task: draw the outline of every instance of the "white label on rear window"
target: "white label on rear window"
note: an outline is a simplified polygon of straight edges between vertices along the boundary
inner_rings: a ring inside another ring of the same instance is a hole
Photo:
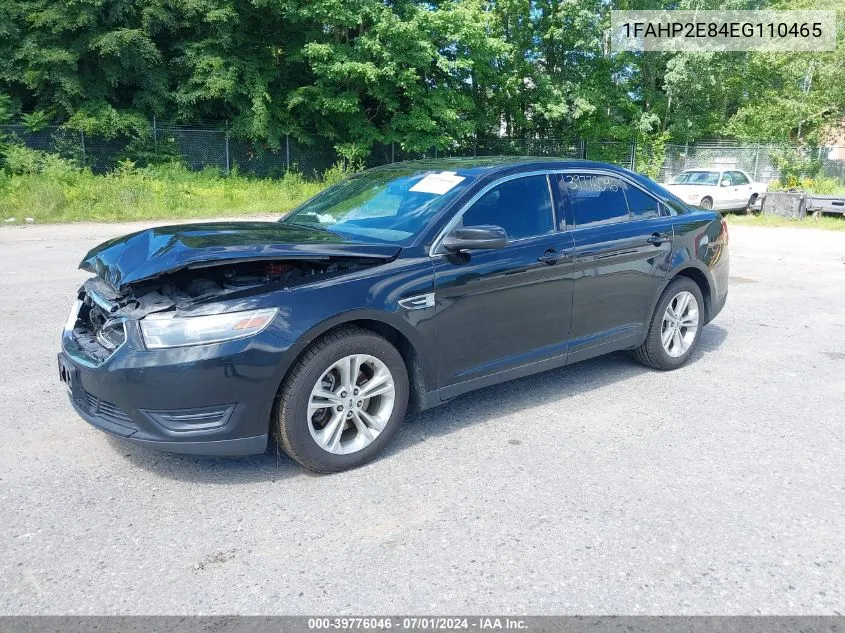
[[[449,191],[465,179],[465,177],[459,176],[455,172],[446,171],[428,175],[410,188],[410,191],[443,195]]]

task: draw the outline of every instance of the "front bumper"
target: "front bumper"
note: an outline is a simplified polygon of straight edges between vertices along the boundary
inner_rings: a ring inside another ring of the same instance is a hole
[[[97,365],[81,352],[68,330],[63,334],[62,349],[58,356],[60,378],[67,385],[71,402],[80,417],[96,428],[138,444],[164,451],[202,455],[244,455],[262,453],[266,450],[273,402],[289,362],[290,344],[271,327],[254,337],[224,343],[158,350],[145,350],[136,322],[127,322],[126,342],[104,361]]]

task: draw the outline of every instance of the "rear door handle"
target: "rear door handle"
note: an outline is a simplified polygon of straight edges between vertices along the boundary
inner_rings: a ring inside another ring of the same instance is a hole
[[[654,244],[652,245],[658,246],[669,239],[668,234],[664,233],[660,233],[654,232],[646,241],[650,244]]]
[[[554,264],[562,257],[562,254],[557,251],[553,249],[548,249],[538,258],[538,262],[544,263],[549,265]]]

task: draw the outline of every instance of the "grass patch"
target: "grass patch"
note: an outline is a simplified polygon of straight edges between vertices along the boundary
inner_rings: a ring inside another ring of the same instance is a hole
[[[20,224],[30,217],[37,223],[110,222],[167,219],[183,219],[262,214],[283,215],[330,184],[337,182],[351,172],[341,164],[328,170],[319,181],[306,180],[297,172],[289,171],[280,179],[265,179],[240,175],[236,171],[226,176],[216,169],[192,171],[177,163],[139,168],[126,160],[116,171],[102,175],[96,175],[59,156],[10,145],[3,156],[5,164],[0,172],[0,222],[13,216]],[[795,220],[766,215],[752,216],[728,214],[728,222],[734,225],[777,227],[785,226],[845,231],[845,218],[833,216]]]
[[[729,225],[768,227],[788,227],[809,228],[840,231],[845,231],[845,219],[841,216],[833,216],[829,215],[817,217],[809,216],[799,220],[770,215],[747,215],[725,214],[726,219]]]
[[[48,161],[34,169],[0,172],[0,221],[13,217],[20,223],[30,216],[38,223],[99,222],[197,218],[259,214],[281,215],[322,190],[327,183],[307,181],[299,173],[289,172],[281,179],[263,179],[243,176],[236,173],[224,176],[216,168],[193,172],[179,165],[153,166],[137,169],[129,165],[107,175],[94,175],[90,171],[76,168],[64,160]]]

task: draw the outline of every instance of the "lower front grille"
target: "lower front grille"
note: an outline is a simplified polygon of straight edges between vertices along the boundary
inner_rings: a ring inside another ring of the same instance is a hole
[[[137,430],[137,427],[130,417],[114,404],[98,398],[92,394],[86,391],[84,394],[87,405],[88,405],[90,414],[109,422],[130,429]]]

